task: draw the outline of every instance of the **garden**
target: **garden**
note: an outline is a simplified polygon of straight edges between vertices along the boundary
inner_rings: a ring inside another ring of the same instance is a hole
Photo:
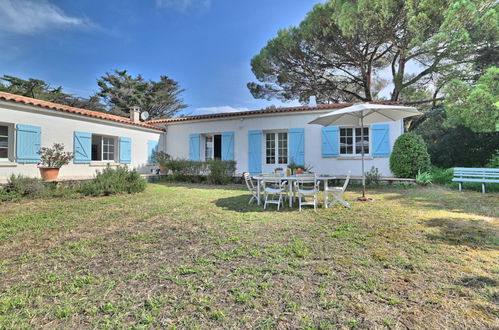
[[[368,191],[375,201],[371,203],[354,202],[360,190],[356,185],[345,194],[352,208],[319,209],[317,213],[286,208],[280,212],[265,212],[257,205],[248,205],[249,193],[240,185],[217,185],[168,182],[149,184],[143,192],[95,197],[79,195],[1,202],[0,229],[0,328],[27,327],[71,328],[82,327],[257,327],[348,328],[405,327],[490,328],[496,326],[499,294],[497,280],[498,217],[497,194],[462,193],[439,186],[415,187],[372,186]]]
[[[82,327],[112,328],[125,327],[143,328],[158,327],[278,328],[285,327],[330,329],[339,328],[412,328],[428,326],[447,328],[492,328],[497,322],[499,289],[497,281],[499,237],[498,193],[479,194],[471,183],[463,194],[455,190],[452,171],[432,166],[425,142],[417,134],[409,133],[400,136],[393,149],[391,163],[393,173],[416,179],[417,184],[381,185],[379,173],[375,167],[366,174],[371,202],[357,202],[361,186],[350,184],[345,197],[352,207],[298,211],[287,206],[279,212],[267,212],[255,204],[247,205],[250,195],[243,185],[232,183],[236,165],[233,161],[215,161],[200,162],[172,158],[161,151],[154,155],[155,160],[168,175],[155,183],[148,183],[135,171],[126,167],[107,168],[97,174],[94,179],[81,182],[50,182],[14,175],[0,192],[0,276],[0,328],[27,327],[71,328]],[[67,153],[41,150],[43,162],[63,166],[72,158]],[[498,190],[494,184],[489,184],[488,191]]]
[[[250,327],[261,328],[290,327],[330,329],[336,328],[423,327],[430,322],[434,327],[493,328],[498,312],[497,254],[499,231],[498,193],[481,195],[472,184],[464,194],[456,191],[452,172],[431,165],[425,142],[417,134],[409,133],[398,138],[392,153],[392,171],[402,176],[415,178],[417,184],[382,185],[376,167],[366,173],[371,202],[355,202],[361,188],[358,184],[350,185],[345,196],[352,207],[298,211],[287,207],[279,212],[266,212],[258,205],[247,205],[250,195],[243,185],[233,183],[236,164],[232,160],[199,162],[173,158],[161,151],[153,155],[161,171],[169,174],[158,182],[148,184],[137,172],[126,167],[107,168],[97,174],[94,179],[81,182],[50,182],[14,175],[0,192],[0,252],[3,257],[0,263],[0,328],[25,327],[140,327]],[[41,151],[43,162],[63,166],[72,158],[59,147],[58,151],[48,148]],[[488,189],[498,190],[492,183]]]

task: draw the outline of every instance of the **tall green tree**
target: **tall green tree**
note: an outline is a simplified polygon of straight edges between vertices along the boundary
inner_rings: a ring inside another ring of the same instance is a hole
[[[314,94],[321,103],[344,101],[369,101],[379,98],[379,90],[385,87],[390,88],[390,100],[401,100],[406,90],[419,86],[430,92],[431,98],[438,98],[446,84],[454,78],[468,78],[476,69],[473,64],[484,49],[493,49],[499,36],[497,6],[493,0],[329,0],[324,3],[316,5],[299,26],[281,30],[251,61],[252,70],[259,83],[249,82],[248,87],[255,98],[307,101]]]
[[[104,111],[105,109],[104,105],[100,103],[98,97],[94,96],[87,98],[78,97],[64,92],[62,87],[53,87],[48,83],[42,80],[33,78],[25,79],[9,75],[3,75],[0,79],[0,91],[1,91],[24,96],[62,104],[75,107],[99,111]]]
[[[444,103],[448,119],[446,122],[453,126],[463,125],[468,127],[475,132],[492,132],[496,131],[499,124],[499,68],[495,67],[491,67],[480,77],[475,85],[466,82],[461,80],[453,80],[446,89],[447,95]]]
[[[103,99],[109,108],[117,112],[129,113],[130,106],[140,106],[143,110],[148,111],[151,117],[155,119],[171,117],[183,109],[187,107],[179,95],[186,90],[180,88],[179,83],[166,76],[160,76],[160,80],[156,82],[151,80],[147,81],[140,75],[134,77],[128,74],[126,70],[116,70],[111,73],[108,72],[98,80],[98,84],[100,91],[96,94]]]
[[[442,168],[459,167],[484,167],[499,148],[499,143],[498,132],[475,132],[463,125],[450,126],[444,124],[448,119],[444,106],[441,104],[424,114],[428,118],[413,131],[422,136],[428,146],[428,150],[431,156],[432,164]]]

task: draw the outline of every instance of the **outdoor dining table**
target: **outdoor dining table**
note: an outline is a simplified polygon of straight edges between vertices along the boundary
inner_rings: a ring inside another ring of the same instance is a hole
[[[292,176],[283,176],[281,177],[281,181],[288,181],[289,197],[290,195],[289,202],[289,206],[292,207],[293,197],[292,199],[293,193],[293,182],[298,178],[294,175],[290,175]],[[260,205],[261,203],[261,183],[263,179],[263,175],[256,175],[252,176],[252,178],[257,181],[257,204]],[[337,179],[337,177],[335,176],[324,175],[320,176],[317,176],[317,180],[322,181],[324,181],[324,191],[326,192],[328,188],[328,181]]]

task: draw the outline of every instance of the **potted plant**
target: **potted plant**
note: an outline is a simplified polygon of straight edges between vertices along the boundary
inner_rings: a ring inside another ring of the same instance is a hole
[[[55,143],[51,148],[43,147],[37,152],[40,156],[40,162],[38,166],[43,181],[55,181],[57,178],[59,173],[59,169],[63,166],[68,164],[73,158],[73,154],[70,152],[64,152],[64,144],[60,143]]]
[[[295,162],[291,162],[288,164],[288,168],[292,171],[293,174],[300,174],[307,173],[311,172],[312,168],[311,166],[302,165],[294,163]]]
[[[161,174],[166,174],[167,169],[166,168],[165,163],[171,160],[171,156],[163,151],[153,152],[152,159],[153,163],[158,164],[160,171]]]

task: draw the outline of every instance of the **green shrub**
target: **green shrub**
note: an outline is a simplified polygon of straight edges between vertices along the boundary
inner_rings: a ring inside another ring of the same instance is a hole
[[[140,177],[140,175],[137,171],[128,169],[128,167],[120,167],[112,168],[108,166],[106,169],[97,172],[96,176],[93,180],[82,185],[80,192],[87,196],[106,196],[115,194],[126,193],[130,194],[144,191],[146,187],[146,180]]]
[[[206,163],[199,161],[194,161],[183,159],[171,159],[168,161],[164,162],[164,165],[167,170],[171,170],[172,174],[172,179],[176,181],[191,181],[194,177],[198,177],[206,172]]]
[[[431,172],[433,179],[433,183],[438,184],[444,185],[452,183],[453,173],[453,168],[445,169],[439,168],[434,166],[431,168]]]
[[[8,180],[8,183],[4,191],[11,196],[15,196],[23,198],[40,198],[48,196],[49,192],[46,187],[40,179],[27,177],[22,175],[16,175],[12,174]]]
[[[165,168],[171,171],[172,173],[170,180],[175,181],[199,183],[205,180],[209,183],[214,184],[226,184],[230,182],[236,170],[236,161],[229,161],[213,160],[204,162],[200,161],[194,161],[182,159],[171,159],[164,163]]]
[[[491,157],[486,165],[486,167],[491,168],[499,168],[499,150],[496,150],[495,154]]]
[[[390,169],[396,177],[407,178],[415,178],[418,172],[425,172],[430,170],[430,157],[428,153],[426,144],[420,136],[414,133],[404,133],[395,142],[390,158]]]
[[[381,174],[379,171],[379,169],[373,166],[372,166],[370,170],[365,173],[365,178],[367,186],[368,185],[375,184],[379,184],[381,176]]]
[[[227,184],[231,182],[234,174],[236,170],[236,161],[230,161],[212,160],[207,162],[208,168],[209,173],[207,177],[208,183],[213,184]]]
[[[8,191],[6,187],[0,187],[0,202],[5,201],[10,201],[16,199],[20,198],[19,197],[15,192],[12,192]]]
[[[432,174],[429,172],[419,172],[416,177],[416,179],[415,179],[417,184],[425,186],[428,185],[432,184],[433,178]]]

